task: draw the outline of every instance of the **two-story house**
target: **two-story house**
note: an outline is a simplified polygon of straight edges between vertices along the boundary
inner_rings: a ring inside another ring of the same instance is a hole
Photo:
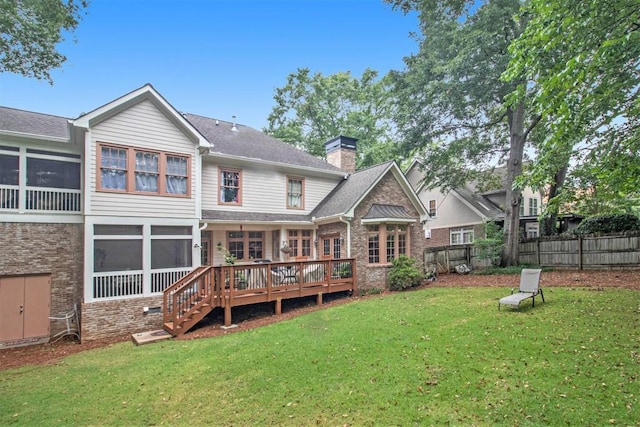
[[[427,247],[438,247],[471,244],[475,238],[484,237],[484,222],[491,221],[503,224],[505,216],[506,189],[502,186],[491,190],[482,189],[475,183],[469,183],[461,188],[456,188],[446,192],[439,189],[429,189],[424,180],[424,164],[419,160],[414,160],[405,173],[408,180],[427,209],[431,218],[426,235],[428,239]],[[539,224],[538,220],[542,207],[542,200],[540,192],[526,187],[522,192],[522,199],[520,205],[520,225],[522,236],[531,238],[539,236]]]
[[[270,262],[296,260],[353,259],[357,289],[384,288],[391,260],[403,253],[420,259],[425,244],[423,223],[428,219],[427,211],[394,160],[355,172],[356,140],[342,136],[327,142],[327,162],[251,128],[234,123],[179,112],[150,85],[146,85],[73,120],[0,106],[0,346],[44,341],[56,331],[47,316],[68,311],[76,305],[80,313],[82,340],[161,327],[163,291],[201,265],[222,265],[230,255],[238,263]]]

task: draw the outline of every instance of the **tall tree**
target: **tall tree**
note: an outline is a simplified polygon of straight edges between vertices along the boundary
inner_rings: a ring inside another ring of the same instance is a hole
[[[0,0],[0,72],[11,72],[38,79],[44,79],[53,83],[50,73],[52,69],[60,67],[67,58],[56,50],[56,45],[64,40],[63,31],[71,32],[75,30],[79,23],[82,9],[87,7],[89,0]]]
[[[504,98],[514,90],[519,82],[502,82],[500,78],[511,58],[507,48],[524,30],[527,21],[519,14],[521,4],[520,0],[385,0],[398,9],[418,12],[421,32],[419,52],[406,59],[406,70],[394,74],[399,100],[398,126],[405,137],[406,151],[421,153],[426,163],[425,182],[429,187],[446,189],[459,186],[472,179],[481,179],[484,173],[497,163],[506,162],[505,246],[502,259],[502,265],[514,265],[518,263],[519,220],[520,190],[514,186],[515,178],[521,174],[525,148],[529,134],[539,121],[541,116],[531,114],[524,100],[518,103],[507,104]]]
[[[512,98],[514,103],[529,98],[537,114],[547,116],[548,130],[529,183],[544,184],[545,170],[553,169],[559,152],[571,157],[574,188],[577,192],[607,203],[590,204],[590,211],[628,209],[630,200],[638,201],[640,183],[640,2],[636,0],[529,0],[523,11],[530,19],[526,29],[510,47],[512,60],[504,76],[505,80],[522,82]],[[591,188],[580,188],[586,183]]]
[[[274,97],[276,104],[268,117],[268,125],[265,132],[319,157],[323,157],[325,153],[324,143],[337,136],[342,135],[358,138],[358,149],[357,166],[361,167],[376,164],[394,157],[396,146],[394,140],[391,109],[393,105],[389,85],[385,78],[379,79],[377,71],[366,69],[359,80],[346,71],[327,76],[318,73],[312,74],[308,68],[302,68],[288,76],[286,85],[277,89]]]

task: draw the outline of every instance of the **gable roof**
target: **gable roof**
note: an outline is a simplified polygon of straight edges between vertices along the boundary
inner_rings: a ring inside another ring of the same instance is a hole
[[[114,100],[88,113],[85,113],[73,121],[73,125],[83,128],[87,128],[102,122],[131,107],[144,101],[149,101],[157,108],[177,127],[195,143],[202,147],[209,148],[210,144],[202,134],[195,128],[163,97],[155,89],[150,83],[145,85]]]
[[[497,220],[504,219],[505,215],[504,211],[497,206],[488,198],[481,194],[474,191],[474,187],[470,185],[463,187],[451,190],[452,194],[456,195],[464,203],[484,219],[488,219]]]
[[[21,110],[5,107],[0,107],[0,133],[8,135],[13,135],[24,136],[41,139],[53,139],[65,142],[69,140],[69,119],[63,117]]]
[[[377,184],[387,173],[392,173],[421,215],[420,221],[428,220],[428,216],[426,210],[400,170],[396,162],[393,160],[375,166],[358,171],[351,175],[337,186],[313,211],[312,216],[317,219],[328,218],[344,215],[348,217],[353,217],[355,209],[364,198]]]
[[[505,215],[504,211],[493,203],[487,196],[497,194],[504,193],[506,189],[496,189],[484,192],[480,192],[478,182],[474,181],[469,183],[462,187],[451,189],[450,192],[474,212],[484,220],[488,219],[497,220],[504,219]],[[406,175],[415,170],[419,172],[424,165],[420,159],[414,159],[404,175]],[[426,187],[426,183],[421,179],[415,189],[416,192],[420,192]],[[504,174],[500,169],[502,168],[496,168],[494,171],[498,174],[498,178],[500,182],[504,183]]]
[[[332,173],[336,175],[344,175],[345,171],[293,146],[250,127],[192,114],[182,114],[186,119],[205,136],[212,145],[208,155],[220,157],[227,157],[251,159],[304,168],[306,170],[313,169]]]

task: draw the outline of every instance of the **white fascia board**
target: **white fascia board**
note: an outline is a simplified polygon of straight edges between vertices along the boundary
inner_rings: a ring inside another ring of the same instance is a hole
[[[303,225],[312,225],[316,224],[312,221],[283,221],[242,221],[242,225],[292,225],[296,226]],[[235,220],[216,220],[204,218],[200,221],[209,225],[233,225],[237,226],[239,221]]]
[[[70,138],[53,137],[45,135],[32,134],[19,132],[10,131],[2,130],[0,132],[0,136],[6,136],[14,138],[28,139],[32,140],[50,142],[67,143],[71,143]]]
[[[338,221],[342,219],[349,221],[353,219],[353,213],[351,209],[351,214],[347,213],[338,214],[324,217],[316,218],[318,217],[313,217],[312,220],[313,224],[320,225],[328,223],[332,223]]]

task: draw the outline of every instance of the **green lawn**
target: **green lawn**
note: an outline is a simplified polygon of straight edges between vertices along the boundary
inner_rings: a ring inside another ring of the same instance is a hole
[[[262,328],[209,339],[164,342],[138,347],[128,342],[71,356],[54,366],[34,366],[0,372],[0,425],[156,425],[161,424],[246,426],[263,425],[325,425],[329,426],[394,425],[640,425],[640,292],[618,289],[595,290],[564,288],[545,288],[546,303],[531,307],[528,301],[521,311],[497,310],[497,299],[509,292],[498,288],[432,289],[383,295],[322,310]]]

